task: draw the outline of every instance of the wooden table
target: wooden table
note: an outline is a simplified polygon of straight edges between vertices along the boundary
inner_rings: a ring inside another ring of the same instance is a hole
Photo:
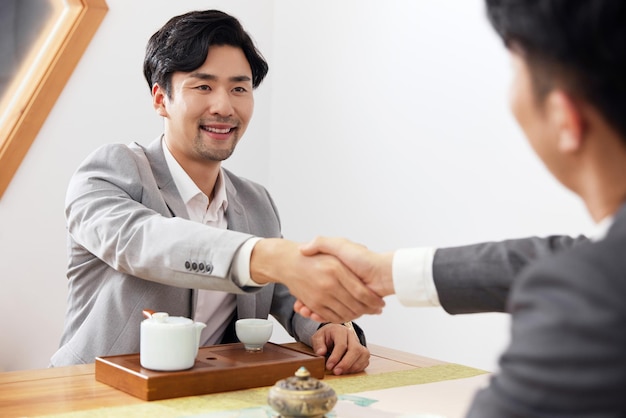
[[[121,406],[148,403],[95,380],[94,364],[0,373],[0,417],[30,416],[65,413],[75,411],[84,411],[96,408]],[[366,376],[449,364],[444,362],[375,345],[368,345],[372,355],[369,367],[359,375]],[[323,380],[332,385],[332,380],[345,378],[328,374]],[[300,349],[307,349],[303,344],[291,343],[285,345]]]

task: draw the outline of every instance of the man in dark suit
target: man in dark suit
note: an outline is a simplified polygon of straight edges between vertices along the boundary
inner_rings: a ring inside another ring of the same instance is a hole
[[[473,418],[554,417],[626,417],[626,77],[626,4],[621,0],[486,0],[489,19],[510,52],[514,70],[510,107],[534,151],[554,176],[566,187],[580,196],[597,226],[597,233],[589,238],[552,237],[543,239],[531,238],[445,249],[405,249],[380,255],[343,239],[319,238],[302,250],[307,254],[326,253],[336,255],[381,296],[396,294],[403,304],[417,306],[442,306],[450,313],[509,311],[512,316],[511,344],[501,357],[500,368],[488,387],[477,394],[468,415]],[[299,301],[295,307],[304,315],[323,319]]]
[[[142,310],[151,309],[206,322],[201,339],[201,346],[234,341],[233,324],[237,318],[274,316],[296,340],[309,344],[319,354],[328,356],[326,366],[336,374],[359,372],[368,365],[370,356],[358,327],[334,323],[322,325],[293,312],[294,295],[315,302],[335,321],[364,312],[376,312],[382,307],[383,299],[363,285],[342,263],[329,255],[313,258],[302,256],[296,243],[281,238],[280,220],[275,206],[266,188],[223,169],[220,163],[231,155],[245,131],[254,108],[253,91],[263,80],[269,67],[237,19],[217,10],[192,12],[174,17],[149,39],[143,70],[151,91],[153,108],[164,120],[164,134],[147,146],[114,144],[103,145],[82,163],[70,181],[66,199],[66,213],[69,236],[69,293],[65,326],[59,350],[52,356],[52,366],[93,362],[96,356],[138,352]],[[345,307],[339,297],[353,300]]]

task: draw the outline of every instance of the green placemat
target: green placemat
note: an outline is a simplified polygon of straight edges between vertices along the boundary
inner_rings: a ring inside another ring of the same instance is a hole
[[[108,407],[55,415],[49,415],[53,417],[85,418],[116,417],[126,417],[131,418],[138,417],[167,418],[203,414],[219,411],[241,409],[266,405],[269,387],[259,388],[189,397],[177,398],[119,407]],[[385,389],[395,387],[436,382],[470,377],[486,373],[482,370],[456,364],[446,364],[423,368],[369,375],[349,376],[327,382],[335,391],[339,395],[343,394]]]

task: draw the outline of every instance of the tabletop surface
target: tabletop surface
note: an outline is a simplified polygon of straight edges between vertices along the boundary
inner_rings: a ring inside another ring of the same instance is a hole
[[[209,395],[196,396],[165,401],[144,401],[96,380],[94,364],[0,373],[0,417],[47,415],[116,407],[141,408],[166,406],[170,409],[180,408],[178,412],[188,413],[194,411],[194,402],[206,404],[212,399]],[[419,383],[427,383],[465,378],[483,374],[483,371],[441,361],[376,345],[368,345],[371,355],[370,364],[365,371],[354,375],[340,376],[326,374],[324,381],[333,386],[338,393],[353,393]],[[219,397],[221,403],[228,399],[243,399],[255,394],[254,389],[244,391],[230,392]],[[299,343],[290,343],[284,345],[302,350],[311,350]],[[164,413],[160,416],[169,416]]]

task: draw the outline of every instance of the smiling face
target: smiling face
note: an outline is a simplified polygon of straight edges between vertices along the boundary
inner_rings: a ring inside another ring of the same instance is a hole
[[[172,76],[170,97],[162,86],[155,84],[153,88],[153,101],[155,109],[165,119],[165,128],[164,139],[170,151],[184,169],[189,164],[218,163],[231,155],[247,127],[253,112],[254,105],[251,68],[242,50],[236,47],[212,45],[203,65],[191,72],[175,72]]]

